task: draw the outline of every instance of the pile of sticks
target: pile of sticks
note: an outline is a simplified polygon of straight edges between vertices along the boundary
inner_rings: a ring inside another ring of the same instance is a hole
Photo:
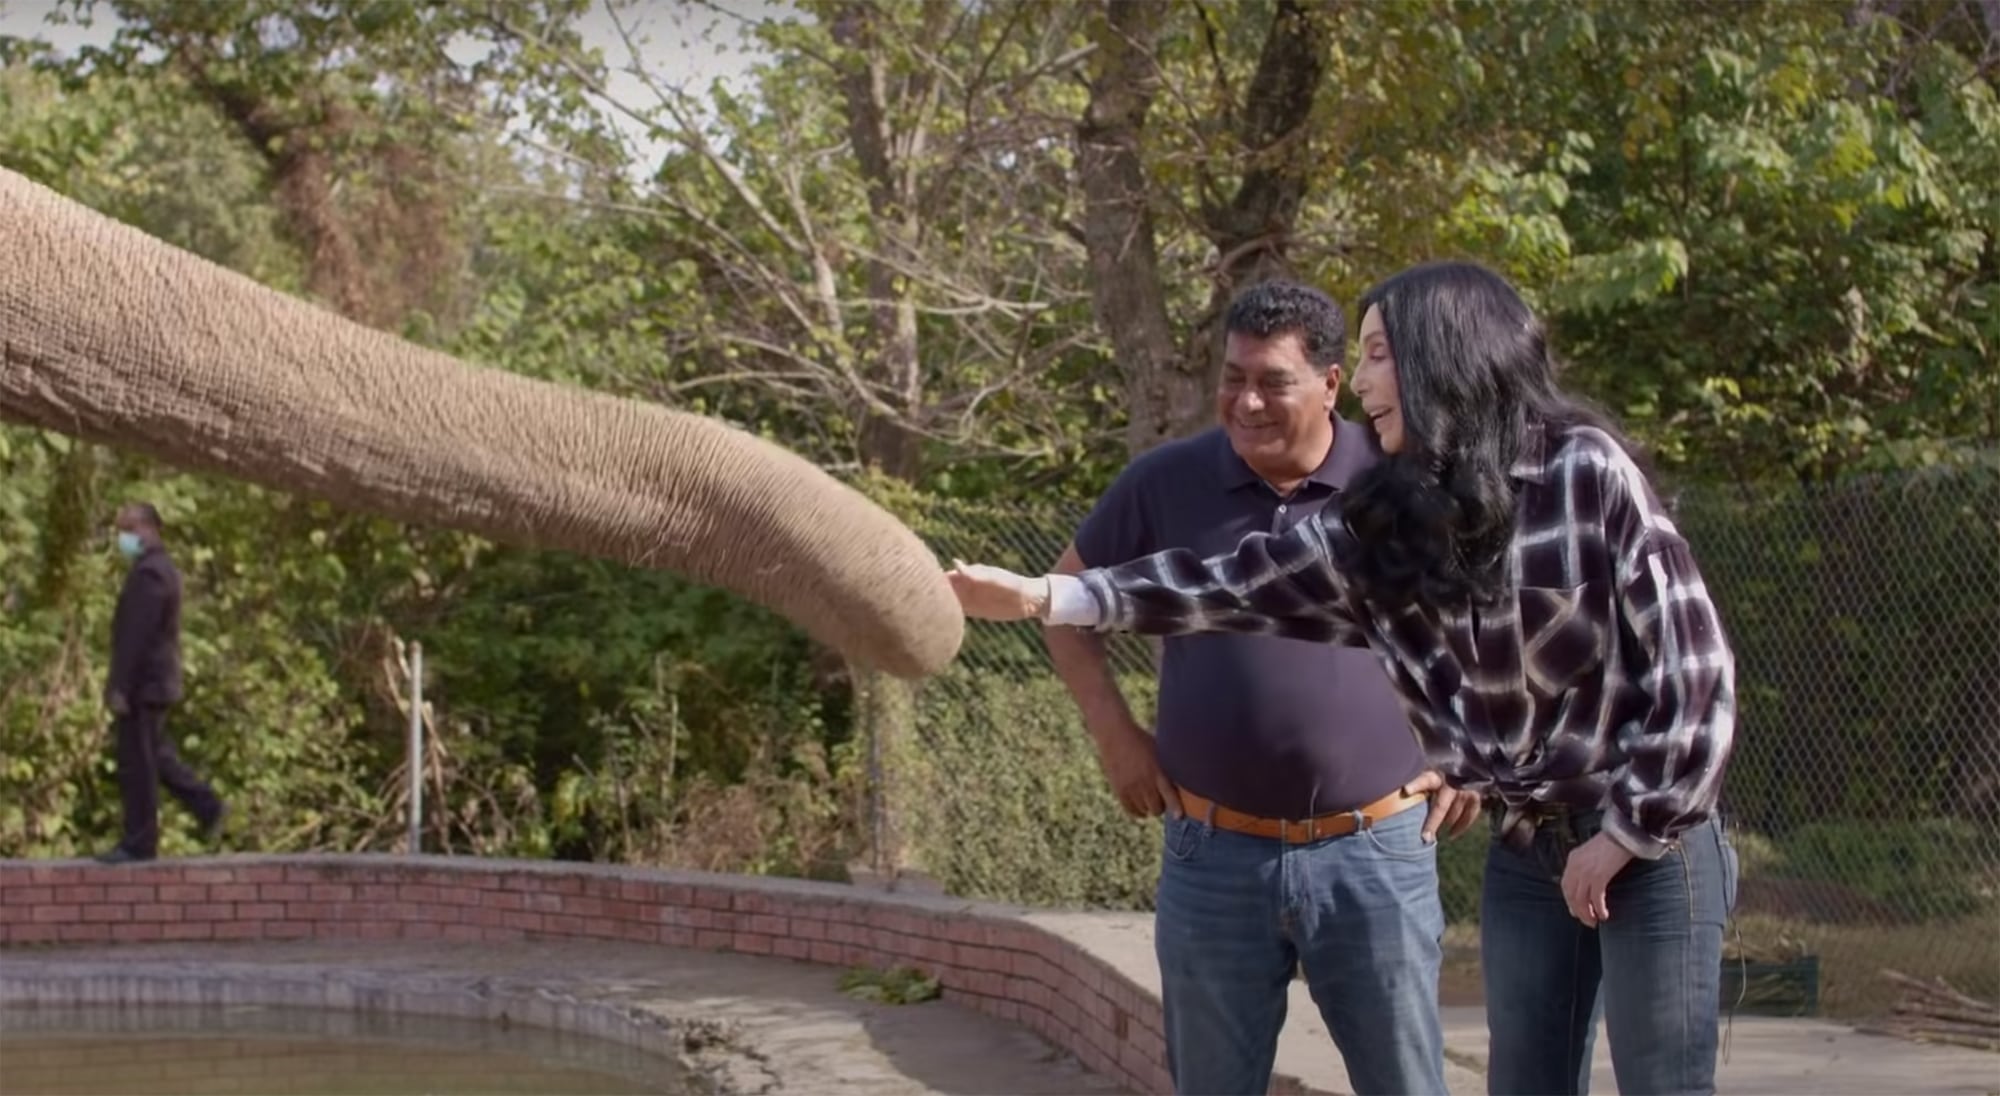
[[[1953,1045],[2000,1053],[2000,1006],[1959,992],[1941,979],[1927,982],[1892,970],[1882,970],[1883,976],[1903,989],[1903,996],[1893,1007],[1893,1014],[1868,1030],[1924,1042]]]

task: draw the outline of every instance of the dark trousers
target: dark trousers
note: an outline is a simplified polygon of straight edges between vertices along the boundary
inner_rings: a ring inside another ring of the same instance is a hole
[[[205,827],[219,816],[222,804],[216,792],[182,762],[165,730],[166,707],[138,704],[116,720],[116,750],[117,776],[123,810],[123,849],[139,857],[156,855],[159,836],[159,787],[162,783]]]
[[[1601,813],[1543,822],[1532,848],[1522,853],[1496,842],[1488,853],[1480,923],[1490,1039],[1488,1091],[1493,1094],[1587,1094],[1596,1026],[1603,1017],[1617,1086],[1622,1094],[1707,1094],[1715,1092],[1723,932],[1736,897],[1736,859],[1719,822],[1713,819],[1686,832],[1657,861],[1633,860],[1610,881],[1606,899],[1611,918],[1594,929],[1570,915],[1559,885],[1569,852],[1599,831]]]

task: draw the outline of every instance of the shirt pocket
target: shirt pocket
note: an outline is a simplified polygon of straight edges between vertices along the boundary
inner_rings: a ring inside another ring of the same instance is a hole
[[[1529,691],[1537,697],[1554,699],[1567,693],[1599,671],[1605,660],[1606,613],[1611,584],[1604,581],[1592,581],[1570,586],[1523,586],[1518,589],[1522,672]]]

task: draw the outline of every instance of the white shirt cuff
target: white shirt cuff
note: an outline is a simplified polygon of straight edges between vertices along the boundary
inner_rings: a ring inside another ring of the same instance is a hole
[[[1068,574],[1047,575],[1050,585],[1050,597],[1044,620],[1050,625],[1093,628],[1099,621],[1099,608],[1096,598],[1091,595],[1080,579]]]

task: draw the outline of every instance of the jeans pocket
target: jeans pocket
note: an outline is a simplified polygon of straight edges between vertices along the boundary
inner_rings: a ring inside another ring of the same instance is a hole
[[[1713,824],[1720,854],[1723,883],[1724,917],[1734,913],[1736,906],[1740,882],[1740,860],[1739,853],[1733,842],[1729,839],[1725,823],[1719,817]]]
[[[1167,857],[1177,862],[1191,862],[1198,856],[1212,828],[1208,823],[1184,815],[1178,818],[1169,816],[1164,821],[1164,852]]]
[[[1362,834],[1375,851],[1386,857],[1398,860],[1413,861],[1436,856],[1436,845],[1424,842],[1422,835],[1422,825],[1428,809],[1413,807],[1401,814],[1379,822],[1363,830]]]

